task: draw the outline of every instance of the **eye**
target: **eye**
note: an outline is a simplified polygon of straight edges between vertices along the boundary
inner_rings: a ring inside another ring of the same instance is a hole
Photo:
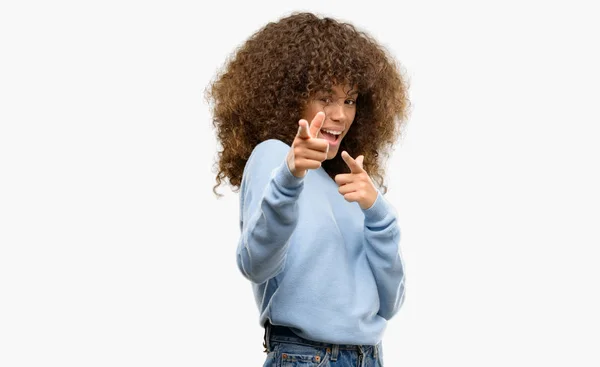
[[[356,103],[356,101],[351,99],[348,99],[347,101],[346,99],[346,103],[350,105],[355,105]]]
[[[329,97],[322,97],[321,96],[320,101],[327,104],[331,103],[332,99]]]

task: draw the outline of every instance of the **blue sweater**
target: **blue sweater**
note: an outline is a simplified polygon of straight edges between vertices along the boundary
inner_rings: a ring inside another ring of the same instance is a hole
[[[400,232],[394,210],[380,192],[373,206],[363,211],[356,202],[348,203],[338,191],[338,186],[322,168],[311,170],[302,178],[293,177],[285,160],[291,146],[272,138],[257,145],[246,164],[240,189],[240,218],[241,234],[237,251],[237,264],[243,275],[251,281],[262,326],[268,318],[272,324],[288,326],[300,336],[311,340],[339,344],[375,345],[381,341],[387,322],[398,310],[404,300],[404,271],[399,249]]]

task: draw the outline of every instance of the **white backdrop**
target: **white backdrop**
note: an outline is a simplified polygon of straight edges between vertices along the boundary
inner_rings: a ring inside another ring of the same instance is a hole
[[[513,1],[283,2],[213,2],[207,7],[196,1],[121,1],[1,2],[0,11],[0,366],[262,366],[262,333],[250,286],[235,267],[238,224],[237,194],[221,188],[226,197],[217,200],[212,192],[216,144],[203,91],[230,53],[261,26],[295,10],[306,10],[347,20],[376,37],[398,57],[410,77],[413,110],[403,138],[389,163],[389,199],[399,211],[407,279],[406,303],[389,325],[383,341],[386,366],[600,366],[600,316],[598,255],[600,213],[598,128],[600,121],[598,36],[600,27],[590,1]]]

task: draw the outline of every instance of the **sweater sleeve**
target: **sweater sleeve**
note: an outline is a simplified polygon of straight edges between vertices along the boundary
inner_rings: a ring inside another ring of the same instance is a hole
[[[399,248],[400,232],[395,211],[391,205],[386,201],[382,194],[378,193],[375,203],[369,208],[363,211],[365,215],[365,226],[364,233],[366,245],[366,254],[377,285],[380,303],[379,315],[388,320],[392,318],[398,311],[404,300],[405,284],[404,267]]]
[[[237,266],[245,277],[256,284],[260,284],[275,276],[283,270],[290,238],[298,222],[298,207],[297,200],[303,188],[303,178],[296,178],[290,171],[286,162],[286,157],[290,147],[281,141],[272,139],[261,143],[254,149],[245,167],[240,190],[240,223],[241,233],[237,250]]]

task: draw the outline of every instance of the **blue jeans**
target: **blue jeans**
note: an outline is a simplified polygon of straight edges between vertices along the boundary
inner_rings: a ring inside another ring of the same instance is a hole
[[[268,324],[265,328],[265,350],[268,354],[263,367],[383,367],[382,357],[381,344],[376,345],[336,345],[312,341],[300,337],[296,335],[288,329],[272,328]]]

